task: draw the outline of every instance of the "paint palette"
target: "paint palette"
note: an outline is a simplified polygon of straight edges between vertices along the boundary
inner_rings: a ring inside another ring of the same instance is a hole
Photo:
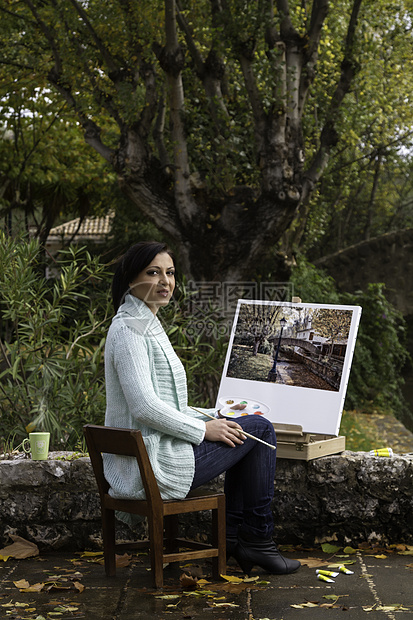
[[[228,417],[237,417],[249,415],[266,415],[269,411],[269,407],[263,403],[258,401],[239,398],[233,398],[220,398],[219,401],[221,415]],[[234,405],[245,405],[245,409],[233,409]]]

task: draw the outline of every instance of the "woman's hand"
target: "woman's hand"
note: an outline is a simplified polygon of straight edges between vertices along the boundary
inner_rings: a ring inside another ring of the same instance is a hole
[[[226,418],[221,418],[206,422],[206,426],[205,439],[211,441],[221,441],[234,448],[236,444],[243,444],[243,439],[246,437],[242,435],[242,427],[234,421],[227,420]]]

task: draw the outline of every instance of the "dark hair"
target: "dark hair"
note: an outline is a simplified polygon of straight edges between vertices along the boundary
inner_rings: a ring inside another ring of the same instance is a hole
[[[173,254],[169,249],[165,243],[153,241],[144,241],[136,244],[129,248],[117,265],[112,283],[112,296],[115,313],[123,302],[124,298],[130,287],[130,283],[151,263],[157,254],[162,253],[167,253],[175,263]]]

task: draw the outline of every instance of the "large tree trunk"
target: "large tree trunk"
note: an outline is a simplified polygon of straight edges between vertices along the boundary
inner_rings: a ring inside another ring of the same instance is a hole
[[[357,68],[353,57],[354,39],[361,0],[353,0],[339,79],[320,132],[319,147],[311,162],[304,162],[303,118],[308,92],[315,78],[321,32],[328,12],[329,0],[314,0],[304,32],[295,29],[287,0],[265,0],[256,10],[262,21],[256,31],[250,29],[247,35],[238,29],[237,14],[231,12],[232,3],[216,0],[210,1],[211,33],[210,49],[203,51],[176,0],[164,0],[165,14],[164,42],[151,44],[158,63],[150,61],[139,30],[134,24],[135,4],[126,0],[113,0],[113,4],[124,16],[133,56],[119,57],[90,16],[93,12],[88,5],[76,0],[68,2],[77,19],[70,23],[69,12],[53,5],[68,39],[80,59],[84,58],[82,80],[90,78],[91,94],[97,103],[118,125],[121,137],[117,146],[109,145],[102,139],[101,128],[81,100],[81,93],[70,82],[70,73],[65,68],[68,41],[61,41],[53,22],[48,23],[49,14],[31,0],[23,0],[50,50],[53,63],[48,74],[49,81],[75,110],[85,131],[85,138],[117,171],[121,186],[131,201],[169,237],[177,252],[182,270],[194,280],[243,280],[251,278],[255,268],[270,246],[274,246],[298,214],[300,221],[296,234],[301,235],[308,213],[309,199],[328,162],[331,150],[337,141],[336,120]],[[189,64],[202,89],[218,141],[224,142],[230,130],[227,91],[226,61],[222,54],[221,37],[236,60],[243,81],[253,134],[256,177],[255,185],[235,185],[229,189],[213,189],[198,178],[198,172],[189,155],[186,117],[187,113],[183,74]],[[258,34],[265,30],[266,53],[272,73],[272,91],[263,93],[257,66]],[[125,120],[124,109],[118,100],[143,92],[144,102],[133,121]],[[88,56],[88,44],[112,90],[101,87]],[[74,30],[78,27],[82,30],[82,46]]]

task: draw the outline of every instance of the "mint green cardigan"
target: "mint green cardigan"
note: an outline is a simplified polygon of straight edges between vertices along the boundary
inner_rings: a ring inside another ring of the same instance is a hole
[[[159,320],[142,301],[128,294],[113,320],[108,332],[105,350],[105,368],[107,401],[105,421],[106,426],[140,429],[163,499],[178,499],[186,496],[191,486],[195,468],[193,446],[202,443],[205,433],[205,417],[189,408],[187,404],[187,388],[185,371],[172,346]],[[104,474],[110,486],[109,493],[115,498],[140,499],[146,497],[136,460],[134,458],[104,454]],[[210,414],[215,410],[205,409]]]

